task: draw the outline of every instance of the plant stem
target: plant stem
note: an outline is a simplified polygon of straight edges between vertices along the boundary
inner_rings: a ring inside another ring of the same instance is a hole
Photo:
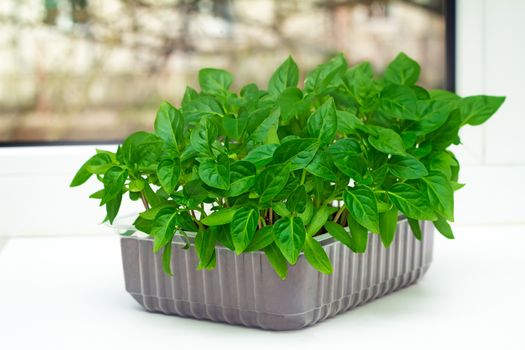
[[[271,208],[269,208],[269,223],[272,224],[273,224],[273,209]]]
[[[345,208],[345,204],[344,206],[343,204],[337,212],[334,218],[334,222],[337,222],[339,219]]]
[[[302,173],[301,178],[300,184],[303,185],[305,181],[306,175],[306,169],[303,169]]]
[[[144,206],[147,211],[149,209],[149,205],[145,196],[144,191],[141,191],[140,194],[141,199]]]

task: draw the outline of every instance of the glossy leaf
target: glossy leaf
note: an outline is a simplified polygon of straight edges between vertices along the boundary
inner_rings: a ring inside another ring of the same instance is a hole
[[[319,147],[319,145],[316,139],[294,139],[285,142],[278,146],[273,155],[273,162],[277,164],[280,163],[289,163],[291,171],[305,168],[313,158]]]
[[[210,159],[204,160],[199,166],[198,170],[199,176],[204,183],[209,186],[212,187],[225,190],[228,190],[230,186],[230,166],[228,157],[224,155],[220,155],[216,160]]]
[[[352,239],[350,235],[347,230],[346,230],[340,225],[332,221],[328,221],[324,225],[327,231],[336,239],[348,247],[351,248],[353,247]]]
[[[273,226],[264,226],[263,228],[255,232],[253,238],[249,244],[244,251],[246,252],[262,250],[274,242],[273,230]]]
[[[321,272],[326,274],[330,274],[334,271],[331,263],[325,251],[321,245],[316,239],[311,237],[307,235],[305,239],[304,248],[304,255],[307,261],[317,270]]]
[[[439,216],[437,220],[433,221],[433,223],[437,230],[445,237],[450,239],[454,239],[454,235],[450,225],[444,217]]]
[[[351,216],[361,225],[374,232],[379,232],[379,221],[377,209],[377,204],[375,195],[369,187],[363,185],[359,185],[354,188],[350,188],[343,193],[343,197],[345,204],[349,211]]]
[[[433,209],[434,207],[436,211],[448,220],[453,221],[454,219],[454,192],[450,183],[443,174],[436,172],[432,172],[427,176],[422,178],[424,191],[425,191],[427,200]]]
[[[180,165],[180,160],[177,158],[173,159],[167,159],[160,162],[157,168],[157,174],[159,181],[161,185],[168,194],[172,193],[177,187],[180,174],[181,170]]]
[[[420,72],[420,67],[418,63],[403,53],[399,53],[396,57],[387,67],[384,74],[384,78],[388,81],[396,84],[413,85],[417,82]]]
[[[291,216],[279,219],[273,226],[273,232],[275,243],[279,248],[283,255],[290,264],[295,264],[304,245],[306,233],[304,225],[300,218]]]
[[[310,137],[317,138],[321,146],[326,145],[332,142],[337,131],[337,119],[335,105],[333,99],[330,98],[318,109],[310,116],[307,122],[307,131]]]
[[[298,82],[299,76],[299,71],[297,65],[292,57],[288,57],[277,69],[272,75],[269,81],[268,86],[268,92],[273,95],[279,94],[283,92],[286,88],[291,87],[296,87]]]
[[[393,242],[396,231],[398,219],[398,211],[397,206],[391,209],[379,214],[379,232],[381,240],[384,246],[388,248]]]
[[[217,239],[217,229],[213,227],[206,230],[202,229],[198,230],[197,234],[194,241],[195,247],[196,252],[199,259],[199,263],[196,269],[205,269],[209,270],[215,268],[216,262],[216,256],[215,247]]]
[[[270,264],[273,268],[278,276],[283,280],[286,279],[288,272],[288,266],[287,262],[285,258],[275,243],[273,243],[264,248],[265,254]]]
[[[374,129],[377,134],[369,136],[368,140],[373,147],[377,150],[387,154],[400,155],[405,155],[406,153],[401,136],[393,130],[378,127]]]
[[[199,70],[199,84],[201,88],[203,93],[208,94],[215,95],[224,94],[228,90],[231,85],[233,81],[233,76],[228,72],[224,70],[220,69],[208,68]]]
[[[351,234],[352,240],[352,250],[357,253],[363,253],[366,251],[368,242],[368,236],[369,232],[368,229],[358,223],[352,216],[348,216],[348,226]]]
[[[420,191],[414,187],[405,183],[400,183],[391,187],[388,191],[389,197],[398,209],[409,217],[418,220],[436,220],[436,215],[430,207],[425,196]]]
[[[402,179],[417,179],[428,175],[428,172],[424,164],[419,161],[414,157],[406,155],[408,156],[392,156],[388,161],[388,170],[395,176]]]
[[[217,226],[227,224],[231,222],[238,208],[224,208],[219,210],[215,211],[201,220],[201,224],[202,223],[208,226]]]
[[[184,128],[184,119],[180,111],[167,102],[162,102],[158,110],[154,124],[155,132],[165,143],[177,150],[184,144],[183,132]]]
[[[462,123],[462,125],[468,124],[473,125],[479,125],[485,122],[498,110],[505,100],[505,97],[487,96],[482,95],[480,96],[472,96],[464,98],[459,104],[460,106],[460,112]]]
[[[256,230],[259,217],[259,213],[258,209],[245,207],[237,210],[234,215],[230,225],[232,240],[235,248],[235,252],[239,255],[246,249],[252,240]]]
[[[254,188],[259,195],[259,199],[261,203],[268,203],[276,196],[277,196],[286,185],[289,177],[290,169],[288,165],[277,164],[272,166],[267,167],[266,169],[256,176]]]

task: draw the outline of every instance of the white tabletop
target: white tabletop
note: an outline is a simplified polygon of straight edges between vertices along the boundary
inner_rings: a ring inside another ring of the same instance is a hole
[[[251,349],[309,348],[322,349],[338,348],[345,349],[459,349],[525,349],[525,227],[456,227],[456,241],[449,241],[440,236],[436,236],[434,261],[429,271],[418,284],[301,331],[272,332],[145,312],[124,290],[118,236],[100,236],[61,238],[28,238],[10,239],[0,251],[0,349],[12,350],[23,349],[142,349],[214,349],[245,347]]]

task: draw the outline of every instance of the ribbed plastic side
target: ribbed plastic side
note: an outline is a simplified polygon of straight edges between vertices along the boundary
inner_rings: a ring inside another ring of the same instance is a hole
[[[320,240],[333,263],[334,271],[331,275],[322,274],[313,269],[301,255],[296,265],[291,267],[287,279],[283,281],[277,277],[262,252],[238,255],[222,247],[217,247],[217,268],[211,271],[196,270],[198,260],[194,249],[184,250],[179,248],[180,243],[174,242],[172,258],[173,276],[168,276],[162,271],[161,256],[152,253],[152,241],[148,238],[122,237],[121,242],[126,289],[146,310],[150,311],[275,330],[299,329],[311,325],[409,285],[413,283],[427,271],[432,260],[433,228],[432,223],[423,223],[423,238],[420,242],[413,236],[406,220],[401,220],[398,225],[396,237],[391,247],[385,250],[377,234],[370,234],[367,252],[363,254],[356,254],[340,243],[330,238]]]

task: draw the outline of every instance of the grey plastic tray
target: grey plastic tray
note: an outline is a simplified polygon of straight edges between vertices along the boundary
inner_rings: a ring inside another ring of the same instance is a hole
[[[390,248],[384,249],[377,234],[369,234],[369,244],[366,254],[356,254],[328,235],[322,235],[318,238],[333,263],[334,271],[331,275],[320,274],[309,265],[302,254],[296,265],[290,268],[287,279],[283,281],[275,273],[262,252],[249,253],[238,256],[233,252],[221,246],[216,247],[217,267],[212,271],[197,270],[198,260],[193,247],[187,250],[178,249],[182,242],[174,240],[172,258],[173,276],[166,275],[162,270],[161,255],[152,253],[152,240],[147,237],[121,237],[121,244],[126,290],[148,311],[216,321],[274,330],[291,330],[306,327],[412,284],[426,272],[431,262],[433,242],[433,225],[427,222],[422,223],[423,237],[421,242],[414,238],[407,222],[404,218],[399,221],[395,240]]]

